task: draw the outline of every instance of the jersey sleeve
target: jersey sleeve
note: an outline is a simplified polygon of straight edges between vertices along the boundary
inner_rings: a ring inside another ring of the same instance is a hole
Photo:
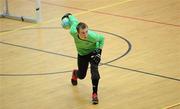
[[[91,38],[90,40],[96,43],[96,48],[98,48],[102,49],[104,45],[104,36],[101,34],[99,34],[90,30],[88,31],[90,32],[88,32]]]
[[[98,33],[97,38],[96,48],[98,48],[102,49],[104,45],[104,36],[100,34],[99,35]]]
[[[75,16],[71,15],[70,14],[69,19],[71,23],[70,34],[74,36],[76,34],[77,34],[76,26],[77,26],[79,22],[77,18]]]

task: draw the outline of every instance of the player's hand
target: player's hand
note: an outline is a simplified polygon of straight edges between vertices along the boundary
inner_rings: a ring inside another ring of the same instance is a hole
[[[69,18],[69,15],[73,15],[71,13],[67,13],[64,15],[63,16],[61,19],[61,20],[65,18]]]
[[[101,60],[101,54],[102,50],[101,49],[97,49],[93,51],[92,54],[91,59],[95,64],[99,64],[99,63]]]

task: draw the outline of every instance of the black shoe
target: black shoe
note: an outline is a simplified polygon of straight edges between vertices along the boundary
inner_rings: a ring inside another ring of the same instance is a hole
[[[92,104],[98,104],[98,102],[99,102],[97,93],[93,93],[92,96]]]

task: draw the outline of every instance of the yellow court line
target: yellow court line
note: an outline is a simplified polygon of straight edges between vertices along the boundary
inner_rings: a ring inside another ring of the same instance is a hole
[[[9,31],[0,33],[0,36],[12,33],[25,29],[34,27],[39,26],[43,24],[45,24],[61,19],[59,18],[55,18],[48,20],[37,24],[33,24],[29,26],[26,26],[19,28]],[[97,8],[85,11],[73,14],[76,16],[84,14],[95,11],[102,9],[103,9],[115,6],[126,3],[134,0],[123,0],[125,1],[120,1],[120,2],[105,6],[104,6]]]
[[[169,109],[177,106],[180,105],[180,103],[178,103],[164,108],[162,109]]]
[[[86,12],[81,12],[76,14],[74,14],[78,16],[79,15],[85,14],[90,12],[97,11],[98,10],[107,8],[115,6],[126,3],[134,0],[126,0],[124,1],[123,1],[109,5],[97,8],[85,11]]]

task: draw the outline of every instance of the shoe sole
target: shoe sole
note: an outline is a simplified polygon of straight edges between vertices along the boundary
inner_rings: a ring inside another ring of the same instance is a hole
[[[98,105],[98,101],[92,101],[92,104],[96,105],[97,103]]]
[[[79,83],[76,82],[78,81],[76,80],[71,79],[71,82],[73,86],[75,86]]]

